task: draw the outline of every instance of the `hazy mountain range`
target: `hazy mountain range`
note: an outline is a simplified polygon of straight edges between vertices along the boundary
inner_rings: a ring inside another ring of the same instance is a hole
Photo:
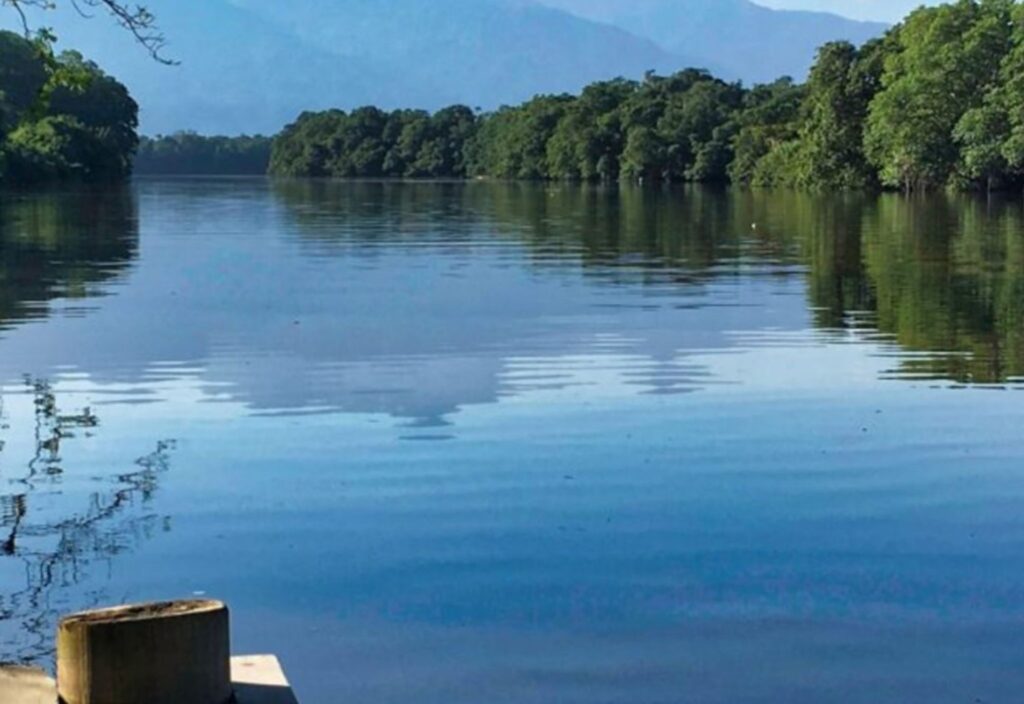
[[[796,9],[833,12],[857,19],[898,22],[913,10],[923,5],[937,5],[945,0],[757,0],[758,4],[783,9]]]
[[[85,21],[70,8],[49,13],[34,21],[56,28],[63,47],[77,48],[127,84],[142,107],[142,130],[150,134],[185,129],[226,133],[275,131],[303,110],[363,105],[435,108],[456,102],[485,109],[522,101],[537,93],[574,91],[591,81],[619,76],[640,77],[648,69],[666,72],[692,66],[705,67],[726,78],[758,83],[785,74],[803,78],[819,45],[834,38],[861,42],[884,31],[884,24],[857,22],[826,13],[772,10],[741,0],[287,0],[148,0],[170,42],[166,54],[181,64],[169,67],[150,61],[125,32],[101,15]],[[0,21],[13,29],[15,18],[6,10]]]

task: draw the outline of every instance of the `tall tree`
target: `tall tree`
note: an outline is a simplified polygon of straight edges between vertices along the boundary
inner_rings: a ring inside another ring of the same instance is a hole
[[[1000,79],[985,95],[982,104],[968,111],[957,125],[955,136],[961,148],[962,158],[961,171],[965,181],[988,188],[1024,180],[1024,5],[1018,4],[1011,9],[1012,29],[1009,49],[1000,67]]]
[[[568,108],[564,116],[555,129],[547,146],[548,172],[553,179],[586,180],[611,180],[618,177],[620,155],[623,147],[622,106],[638,89],[637,82],[621,79],[590,84]]]
[[[769,84],[756,86],[744,95],[742,107],[736,118],[737,131],[733,138],[732,146],[734,154],[728,169],[728,176],[734,183],[745,184],[770,185],[776,180],[776,176],[767,174],[767,170],[758,166],[767,155],[789,143],[797,137],[798,121],[804,94],[804,87],[795,84],[791,78],[786,77]]]
[[[847,42],[834,42],[825,45],[819,52],[807,84],[802,125],[799,132],[800,150],[797,182],[806,186],[832,188],[861,187],[871,183],[872,173],[864,152],[864,127],[869,105],[878,89],[880,81],[880,61],[874,60],[883,42],[875,42],[860,50]]]
[[[3,154],[0,166],[0,178],[7,181],[22,182],[63,178],[120,178],[129,174],[138,139],[136,133],[138,107],[122,85],[76,53],[68,52],[58,57],[47,54],[45,47],[9,32],[0,32],[0,109],[0,150]],[[74,81],[54,81],[55,74],[75,77]]]
[[[637,125],[629,130],[621,159],[621,174],[623,179],[642,182],[647,181],[658,181],[664,177],[665,161],[665,146],[656,131],[652,128],[641,125]]]
[[[942,186],[950,181],[960,157],[953,132],[965,113],[981,104],[983,96],[998,78],[1000,65],[1010,44],[1012,0],[960,0],[954,4],[916,10],[894,33],[894,51],[886,58],[881,90],[871,103],[865,139],[868,157],[885,185],[909,189]]]

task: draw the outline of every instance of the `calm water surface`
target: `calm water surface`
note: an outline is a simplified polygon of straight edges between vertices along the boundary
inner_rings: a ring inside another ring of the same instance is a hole
[[[553,186],[153,180],[119,190],[0,195],[0,659],[48,664],[57,614],[101,603],[209,594],[232,604],[235,651],[279,653],[304,703],[800,703],[1014,702],[1024,690],[1024,217],[1020,201],[832,197],[760,192],[602,190]]]

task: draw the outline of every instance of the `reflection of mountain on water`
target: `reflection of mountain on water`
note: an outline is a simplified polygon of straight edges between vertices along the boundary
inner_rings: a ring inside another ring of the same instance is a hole
[[[716,383],[707,356],[793,341],[873,342],[886,376],[982,383],[1006,382],[1024,376],[1020,206],[939,195],[927,199],[691,189],[672,191],[523,184],[415,184],[240,180],[142,181],[136,186],[144,248],[121,294],[96,303],[87,317],[55,316],[46,325],[24,326],[1,341],[0,376],[10,378],[30,369],[44,375],[71,365],[99,383],[127,384],[160,399],[160,384],[178,381],[199,387],[207,399],[238,401],[258,413],[356,412],[389,414],[415,425],[445,425],[461,407],[537,393],[618,389],[620,393],[678,393]],[[85,239],[61,246],[37,292],[21,297],[23,311],[62,292],[111,290],[97,284],[135,255],[134,205],[120,210],[109,203],[77,231],[110,236],[119,221],[122,233],[87,258]],[[3,215],[6,247],[32,229],[8,210]],[[73,201],[56,207],[68,224],[87,207]]]
[[[44,318],[49,314],[48,303],[57,298],[66,299],[68,304],[103,293],[100,286],[123,272],[138,253],[138,216],[132,191],[124,186],[105,189],[52,192],[0,192],[0,331],[18,321]]]
[[[799,280],[782,281],[769,275],[785,265],[785,252],[765,252],[764,267],[740,264],[745,244],[733,224],[728,201],[712,191],[696,192],[697,198],[672,199],[659,192],[605,190],[529,184],[495,184],[284,181],[272,186],[286,207],[287,229],[295,232],[306,257],[349,262],[345,291],[347,352],[361,361],[359,376],[397,394],[391,401],[378,399],[394,414],[405,391],[420,399],[438,399],[470,382],[480,393],[454,395],[446,413],[466,403],[490,402],[498,397],[612,383],[633,388],[633,393],[680,393],[714,383],[703,364],[692,361],[693,354],[734,348],[731,331],[760,325],[758,308],[769,295],[790,286],[799,294]],[[801,298],[776,298],[776,324],[803,330],[807,318]],[[407,382],[398,388],[376,379],[388,365],[405,365]],[[390,296],[385,303],[374,295],[383,290]]]
[[[313,190],[312,202],[269,195],[263,182],[144,182],[139,186],[145,251],[123,294],[107,300],[84,320],[58,319],[5,340],[0,373],[18,373],[11,360],[33,358],[33,369],[53,369],[69,364],[88,372],[93,381],[139,384],[190,376],[215,398],[240,401],[261,414],[331,409],[390,414],[418,425],[437,425],[466,404],[492,403],[501,396],[608,382],[595,376],[593,358],[617,355],[618,381],[638,391],[689,391],[706,383],[703,371],[685,360],[688,350],[722,349],[731,345],[723,324],[742,329],[750,312],[737,299],[718,309],[701,300],[698,286],[679,288],[680,280],[692,276],[665,267],[665,275],[610,264],[579,279],[579,256],[559,249],[579,250],[578,229],[556,226],[549,240],[547,234],[508,220],[502,209],[544,205],[545,191],[526,187],[507,203],[488,191],[458,185],[409,187],[414,201],[390,202],[390,193],[353,191],[350,200]],[[790,328],[804,326],[802,303],[796,298],[786,314]],[[753,302],[767,289],[755,285],[732,292]],[[409,240],[398,245],[393,238],[404,230]],[[693,278],[714,278],[697,267]],[[647,280],[648,286],[614,285]]]

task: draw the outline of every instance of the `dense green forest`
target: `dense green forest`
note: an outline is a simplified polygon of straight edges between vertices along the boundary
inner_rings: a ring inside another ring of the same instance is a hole
[[[1014,0],[961,0],[952,4],[917,10],[883,36],[859,48],[841,41],[821,47],[807,83],[799,85],[788,79],[747,89],[692,68],[667,77],[650,73],[641,81],[619,79],[588,85],[580,95],[539,96],[524,104],[481,115],[458,105],[433,114],[410,110],[387,112],[371,107],[303,114],[276,138],[270,163],[271,174],[285,176],[377,177],[425,177],[712,182],[832,188],[886,187],[910,190],[950,186],[962,188],[1020,187],[1024,181],[1024,6]]]
[[[202,136],[192,132],[180,132],[172,135],[141,138],[135,161],[135,172],[139,174],[190,175],[263,175],[267,173],[271,150],[272,138],[258,135],[233,137],[219,136]]]
[[[0,31],[0,182],[21,184],[75,178],[97,180],[125,178],[131,171],[132,159],[138,140],[136,132],[138,108],[125,87],[74,51],[54,55],[46,37],[31,41],[11,32]]]
[[[521,105],[485,113],[454,105],[433,114],[418,110],[385,111],[374,107],[306,113],[274,137],[207,137],[186,133],[143,140],[136,165],[140,173],[269,174],[282,176],[512,179],[727,183],[818,188],[973,189],[1024,187],[1024,4],[1016,0],[960,0],[955,3],[917,10],[880,38],[859,47],[841,41],[822,46],[806,84],[786,78],[749,88],[717,79],[704,70],[687,69],[666,77],[649,72],[642,80],[613,79],[589,85],[578,95],[540,95]],[[122,85],[73,51],[55,56],[46,40],[30,41],[11,33],[0,33],[0,180],[19,183],[64,178],[119,178],[129,174],[137,146],[137,106]]]

